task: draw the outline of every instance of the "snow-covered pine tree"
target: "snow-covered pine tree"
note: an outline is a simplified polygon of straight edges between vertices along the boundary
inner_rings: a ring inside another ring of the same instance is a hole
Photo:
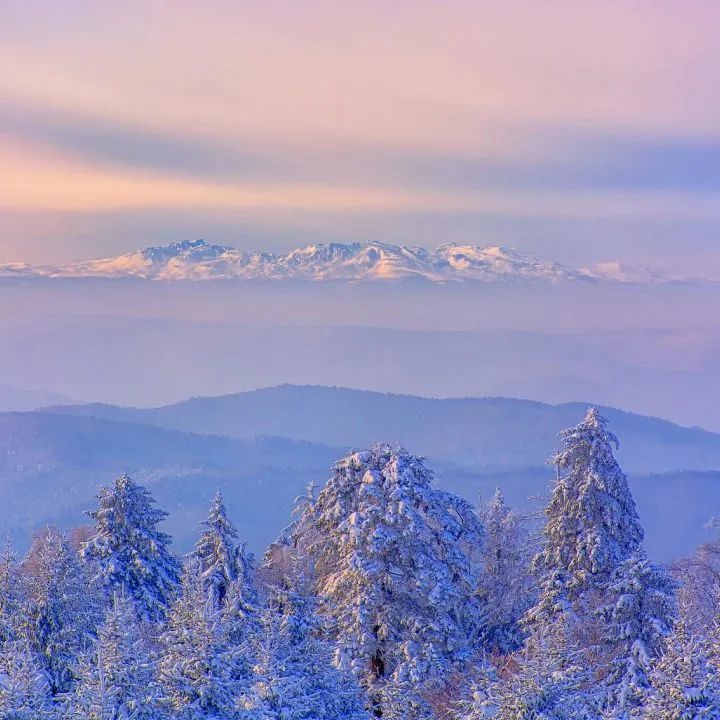
[[[607,589],[609,602],[597,611],[604,627],[604,636],[610,658],[609,673],[604,682],[606,690],[603,704],[617,716],[634,713],[641,705],[647,693],[649,682],[648,678],[652,663],[661,655],[666,639],[670,634],[677,619],[676,583],[664,569],[652,563],[642,550],[638,550],[615,570]]]
[[[5,643],[0,654],[0,717],[4,720],[53,720],[58,717],[51,700],[50,690],[45,674],[40,667],[33,652],[25,640],[15,640]]]
[[[248,579],[252,571],[252,557],[247,554],[243,546],[239,546],[237,529],[229,519],[222,495],[218,490],[211,504],[208,518],[202,524],[204,529],[193,553],[199,560],[206,589],[218,607],[222,607],[231,585],[240,577]]]
[[[75,667],[80,656],[92,646],[98,626],[102,618],[102,597],[98,587],[66,537],[58,529],[47,527],[35,535],[32,545],[21,566],[21,576],[27,601],[25,629],[30,645],[47,676],[51,691],[54,695],[69,691],[73,683]]]
[[[490,650],[505,653],[518,649],[522,643],[523,635],[519,621],[535,600],[533,591],[534,579],[530,571],[532,548],[531,538],[523,518],[506,505],[502,493],[498,488],[492,499],[481,508],[480,517],[485,529],[485,540],[481,553],[483,572],[480,583],[480,594],[486,607],[484,644]]]
[[[720,686],[717,673],[710,663],[707,640],[690,632],[685,622],[680,620],[667,640],[664,652],[659,660],[654,666],[650,675],[651,689],[642,707],[642,719],[647,720],[718,720],[720,716]]]
[[[308,720],[318,718],[325,720],[369,720],[363,705],[362,695],[355,679],[333,667],[331,649],[320,637],[318,621],[313,612],[313,600],[286,588],[275,587],[271,589],[266,605],[262,613],[262,629],[257,638],[255,680],[253,687],[243,700],[244,710],[267,720]]]
[[[177,590],[181,567],[169,549],[170,537],[156,527],[168,514],[155,507],[155,502],[148,490],[136,483],[125,474],[114,480],[113,487],[101,489],[98,509],[89,513],[96,523],[96,534],[83,545],[81,554],[89,562],[97,566],[101,582],[110,594],[121,590],[135,602],[141,619],[151,621],[162,620]]]
[[[293,529],[295,546],[313,558],[321,612],[329,622],[335,647],[335,662],[340,669],[352,672],[375,698],[386,683],[413,684],[418,690],[431,681],[444,681],[452,668],[472,659],[483,628],[483,606],[477,595],[483,534],[482,524],[467,501],[432,487],[432,475],[421,460],[400,448],[378,443],[369,451],[352,453],[334,466],[333,474],[315,502],[308,504]]]
[[[545,545],[534,561],[536,567],[545,574],[560,570],[566,575],[568,596],[572,602],[581,604],[587,592],[604,587],[617,567],[641,546],[643,532],[627,480],[614,457],[613,447],[618,448],[618,440],[607,428],[607,420],[591,407],[580,425],[562,432],[564,449],[552,459],[558,470],[558,476],[546,514],[547,521],[544,532]]]
[[[165,628],[160,637],[159,680],[162,687],[163,705],[174,720],[232,720],[239,716],[236,707],[238,696],[243,689],[238,683],[238,668],[242,660],[241,649],[232,645],[221,622],[221,615],[213,599],[206,592],[201,569],[198,560],[191,556],[188,560],[182,579],[182,589],[180,595],[171,607]]]
[[[607,429],[607,421],[592,407],[581,424],[562,433],[564,449],[552,459],[559,472],[549,504],[545,511],[547,521],[543,531],[544,545],[533,561],[533,569],[542,578],[539,599],[522,620],[526,631],[551,627],[561,614],[568,633],[574,633],[585,655],[584,664],[594,669],[596,682],[600,682],[606,671],[606,650],[602,628],[596,610],[604,604],[607,586],[617,568],[641,546],[643,533],[627,480],[614,458],[613,450],[618,444],[617,438]]]
[[[95,646],[80,661],[77,669],[78,681],[71,695],[67,698],[66,711],[68,717],[90,720],[160,720],[162,716],[158,700],[158,687],[155,681],[155,666],[147,627],[142,625],[137,616],[134,605],[122,592],[117,592],[100,628]]]
[[[235,681],[241,684],[245,683],[250,675],[253,662],[253,650],[255,646],[255,639],[260,631],[260,618],[261,612],[251,564],[244,565],[244,570],[239,576],[229,587],[224,605],[220,611],[220,618],[227,641],[229,650],[234,656],[232,675]]]

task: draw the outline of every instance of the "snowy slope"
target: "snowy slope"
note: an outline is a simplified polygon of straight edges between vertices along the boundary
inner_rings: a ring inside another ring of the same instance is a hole
[[[246,253],[232,247],[210,244],[203,240],[193,240],[140,250],[115,257],[80,262],[58,267],[32,267],[26,264],[0,265],[0,277],[131,277],[160,280],[244,279],[299,279],[311,281],[392,281],[414,278],[432,282],[478,281],[482,282],[537,281],[557,283],[567,281],[644,282],[661,282],[668,279],[649,270],[625,268],[613,263],[605,263],[594,269],[575,270],[556,263],[499,246],[487,247],[445,244],[434,250],[376,242],[316,244],[296,249],[284,254],[257,252]]]

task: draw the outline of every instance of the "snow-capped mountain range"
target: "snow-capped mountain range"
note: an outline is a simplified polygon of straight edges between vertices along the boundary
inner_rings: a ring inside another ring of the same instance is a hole
[[[522,280],[551,282],[578,281],[599,281],[652,283],[678,281],[646,269],[630,268],[614,263],[604,263],[593,269],[574,269],[501,246],[441,245],[434,250],[375,242],[359,243],[334,243],[310,245],[282,254],[262,252],[244,252],[229,246],[210,244],[203,240],[189,240],[158,247],[153,247],[109,258],[79,262],[63,266],[33,266],[22,263],[0,265],[0,277],[48,277],[67,278],[90,277],[132,277],[157,280],[264,279],[299,279],[313,281],[389,281],[417,278],[432,282],[480,281],[485,282]]]

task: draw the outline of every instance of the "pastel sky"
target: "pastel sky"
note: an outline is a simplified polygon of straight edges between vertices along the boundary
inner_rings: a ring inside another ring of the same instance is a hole
[[[156,1],[4,0],[0,4],[0,261],[56,262],[118,253],[152,244],[199,237],[244,248],[279,250],[314,241],[372,239],[430,246],[449,241],[508,245],[580,265],[611,258],[689,271],[720,270],[720,54],[717,49],[720,5],[716,0],[370,0]]]

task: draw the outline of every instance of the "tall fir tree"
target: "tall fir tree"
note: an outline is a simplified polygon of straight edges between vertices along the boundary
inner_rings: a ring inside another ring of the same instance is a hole
[[[231,665],[231,678],[239,686],[245,686],[251,674],[257,637],[261,630],[261,612],[253,576],[245,573],[230,585],[225,603],[220,611],[220,619],[227,645],[227,658]]]
[[[53,695],[68,692],[73,685],[78,658],[91,647],[102,618],[102,597],[88,570],[67,538],[57,529],[49,527],[37,533],[21,568],[27,603],[25,627],[30,644],[47,676]]]
[[[676,624],[675,629],[668,639],[664,653],[654,666],[650,676],[651,689],[642,707],[642,720],[720,720],[720,687],[717,672],[710,662],[711,654],[706,638],[696,636],[690,631],[685,622],[681,620]]]
[[[87,720],[160,720],[163,716],[160,709],[158,687],[155,681],[155,664],[149,634],[149,628],[141,624],[131,601],[121,593],[116,593],[99,632],[95,646],[80,661],[77,673],[78,681],[66,704],[67,717],[80,718]]]
[[[604,629],[604,638],[609,657],[609,673],[605,680],[604,706],[618,717],[634,715],[645,699],[649,686],[649,675],[652,665],[660,656],[677,619],[676,583],[664,569],[652,563],[640,549],[616,569],[607,588],[609,602],[597,611]]]
[[[543,531],[543,548],[533,559],[533,569],[540,577],[541,590],[537,601],[522,620],[526,630],[548,628],[561,618],[569,633],[574,633],[584,653],[584,664],[595,672],[594,682],[599,685],[607,672],[607,649],[604,629],[596,611],[606,603],[607,589],[618,567],[640,548],[643,532],[628,483],[613,455],[613,447],[618,448],[618,440],[607,428],[607,421],[592,407],[579,425],[561,433],[564,449],[553,458],[558,474],[550,501],[545,511],[547,521]]]
[[[262,629],[256,637],[257,646],[255,653],[256,660],[254,685],[244,700],[244,709],[258,717],[274,720],[307,720],[318,718],[325,720],[368,720],[359,686],[354,678],[336,669],[332,663],[331,649],[321,638],[311,599],[289,589],[276,587],[272,588],[262,615]]]
[[[308,503],[294,527],[293,542],[301,553],[307,552],[314,562],[316,577],[315,585],[322,613],[328,619],[335,648],[335,661],[340,670],[352,672],[375,698],[388,682],[420,688],[425,684],[444,680],[452,669],[471,659],[483,629],[483,607],[477,595],[483,534],[482,524],[467,501],[432,487],[432,474],[421,460],[401,448],[378,444],[368,451],[353,453],[334,465],[333,474],[315,502]]]
[[[98,509],[89,513],[96,523],[96,534],[82,546],[82,556],[89,562],[97,566],[100,579],[110,595],[121,590],[134,601],[142,619],[153,622],[162,620],[177,590],[181,568],[179,563],[169,549],[170,537],[156,527],[168,514],[155,507],[155,502],[148,490],[136,483],[125,474],[114,480],[113,487],[101,489]]]
[[[173,605],[167,619],[167,623],[160,637],[159,680],[161,685],[164,705],[173,720],[234,720],[238,715],[237,704],[242,688],[238,681],[243,666],[242,649],[232,644],[221,621],[221,614],[214,601],[206,592],[202,573],[198,560],[191,556],[183,573],[181,593]]]
[[[204,583],[207,591],[219,608],[223,606],[231,585],[240,577],[247,577],[251,570],[251,559],[247,557],[242,546],[238,546],[238,535],[237,530],[229,518],[219,489],[212,501],[207,520],[202,523],[203,531],[195,547],[194,554],[199,560]]]
[[[535,557],[535,565],[542,573],[561,571],[565,574],[569,599],[580,604],[590,590],[603,589],[617,567],[640,547],[644,535],[627,479],[614,457],[613,449],[618,447],[618,440],[607,428],[607,420],[593,407],[579,425],[564,431],[561,436],[565,448],[552,459],[558,470],[558,476],[546,514],[547,521],[544,530],[545,548]]]
[[[485,538],[481,555],[483,569],[479,591],[484,603],[486,628],[484,636],[484,645],[490,650],[505,653],[518,649],[523,643],[523,634],[519,622],[534,601],[534,579],[530,571],[533,544],[523,518],[506,505],[502,493],[498,488],[492,499],[481,508],[480,517],[485,529]]]

